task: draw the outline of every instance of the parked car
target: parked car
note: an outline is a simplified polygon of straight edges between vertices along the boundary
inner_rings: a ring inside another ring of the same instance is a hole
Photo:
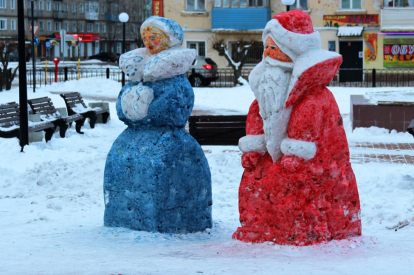
[[[95,55],[89,57],[88,59],[95,59],[107,62],[118,62],[118,56],[115,54],[106,52],[102,52]]]
[[[213,81],[217,80],[219,76],[217,69],[217,65],[211,58],[207,58],[202,56],[197,56],[193,62],[190,68],[191,73],[187,76],[192,86],[195,87],[208,86]]]
[[[12,51],[14,52],[10,52],[9,57],[9,62],[17,62],[19,61],[18,56],[18,52],[16,51]]]

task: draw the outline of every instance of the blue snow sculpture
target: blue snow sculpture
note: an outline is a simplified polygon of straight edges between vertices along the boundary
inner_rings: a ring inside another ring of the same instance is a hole
[[[212,206],[211,177],[208,162],[200,146],[184,128],[191,113],[194,102],[194,96],[192,88],[184,74],[192,63],[195,55],[194,50],[173,47],[152,56],[145,47],[129,52],[121,56],[120,67],[132,80],[123,87],[119,95],[116,107],[119,118],[128,126],[115,141],[107,157],[104,178],[104,191],[105,207],[104,222],[105,226],[124,227],[136,230],[156,232],[181,233],[202,231],[212,227],[211,210]]]

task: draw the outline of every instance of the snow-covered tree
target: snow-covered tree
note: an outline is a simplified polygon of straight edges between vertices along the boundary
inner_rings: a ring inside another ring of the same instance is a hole
[[[213,36],[211,43],[213,48],[218,52],[220,56],[224,56],[231,67],[232,67],[234,75],[234,85],[243,84],[238,80],[241,76],[243,67],[248,57],[249,51],[251,51],[254,46],[255,39],[248,37],[239,37],[236,41],[232,42],[232,53],[230,53],[227,42],[225,37]]]
[[[10,44],[6,45],[5,43],[0,43],[0,93],[4,87],[7,91],[11,89],[11,84],[15,76],[18,69],[18,65],[14,70],[8,68],[9,62],[9,57],[11,52],[12,52],[17,49],[17,44]]]

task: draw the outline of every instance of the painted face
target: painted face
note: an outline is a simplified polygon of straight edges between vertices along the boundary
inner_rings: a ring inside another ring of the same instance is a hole
[[[152,26],[148,26],[143,29],[142,34],[142,38],[145,46],[151,54],[156,54],[171,47],[171,42],[168,36],[163,31],[158,28]]]
[[[291,58],[289,56],[282,52],[282,51],[276,44],[271,37],[268,37],[266,40],[265,44],[264,57],[266,57],[268,56],[274,59],[284,62],[292,62]]]

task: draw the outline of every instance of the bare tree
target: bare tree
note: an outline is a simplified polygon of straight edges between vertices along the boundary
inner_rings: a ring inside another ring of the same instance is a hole
[[[231,67],[232,67],[234,75],[234,85],[243,84],[239,80],[242,73],[242,69],[248,57],[249,52],[254,46],[254,41],[253,37],[247,36],[240,37],[235,40],[237,41],[232,42],[232,53],[230,54],[227,43],[228,37],[219,37],[216,35],[212,37],[210,42],[212,46],[212,48],[218,52],[220,56],[224,56]]]
[[[9,59],[10,53],[16,50],[17,48],[17,44],[11,44],[5,45],[7,44],[4,43],[0,44],[0,93],[3,89],[4,86],[6,90],[11,90],[11,85],[16,75],[18,69],[18,65],[14,70],[8,68],[9,63]],[[25,57],[21,57],[19,58],[23,58]]]

